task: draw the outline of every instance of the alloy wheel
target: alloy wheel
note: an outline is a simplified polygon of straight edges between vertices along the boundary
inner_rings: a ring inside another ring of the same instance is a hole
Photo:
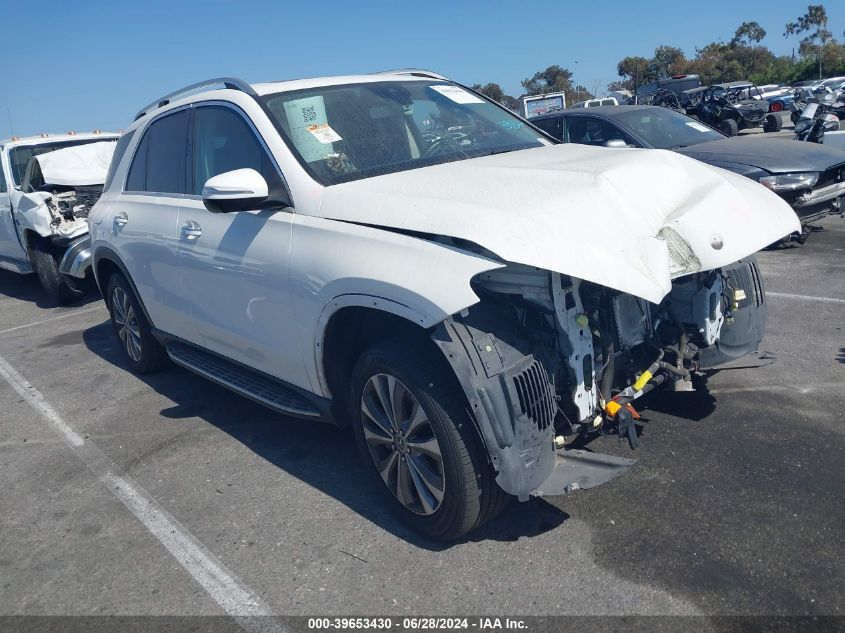
[[[126,292],[118,286],[113,289],[112,296],[112,315],[118,334],[119,338],[131,360],[135,362],[140,362],[142,352],[140,327],[133,307]]]
[[[389,374],[374,374],[365,384],[362,395],[361,406],[364,439],[375,466],[385,484],[393,495],[405,508],[418,515],[432,515],[442,505],[445,489],[445,476],[442,452],[430,420],[417,399],[401,381]]]

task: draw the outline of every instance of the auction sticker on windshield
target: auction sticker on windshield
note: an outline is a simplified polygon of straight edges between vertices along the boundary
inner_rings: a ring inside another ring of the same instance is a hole
[[[334,151],[331,145],[332,140],[323,134],[323,138],[312,132],[312,128],[326,128],[333,134],[335,133],[328,125],[323,95],[291,100],[284,104],[285,112],[288,122],[292,139],[305,161],[312,162],[323,159],[326,154]],[[340,140],[340,136],[335,140]]]
[[[320,143],[327,144],[343,140],[328,124],[311,125],[307,129]]]
[[[695,121],[689,121],[685,124],[692,128],[702,132],[710,132],[711,129],[704,125]]]
[[[485,103],[482,99],[463,89],[457,86],[451,85],[431,85],[429,88],[445,96],[454,102],[460,104]]]

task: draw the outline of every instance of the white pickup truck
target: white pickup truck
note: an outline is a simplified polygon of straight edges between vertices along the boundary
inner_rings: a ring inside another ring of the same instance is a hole
[[[82,295],[79,282],[90,268],[89,261],[87,214],[101,194],[118,134],[94,132],[85,134],[43,135],[32,137],[16,137],[0,141],[0,268],[23,274],[35,273],[52,301],[56,303],[69,303]]]

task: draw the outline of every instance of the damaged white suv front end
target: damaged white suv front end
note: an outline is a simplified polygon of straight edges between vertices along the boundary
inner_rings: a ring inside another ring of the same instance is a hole
[[[116,154],[115,176],[90,216],[95,273],[130,365],[140,373],[155,370],[165,358],[288,415],[352,425],[370,468],[401,518],[430,537],[457,538],[498,513],[509,495],[558,494],[599,484],[629,467],[632,461],[563,449],[565,435],[616,431],[637,446],[635,400],[659,386],[688,391],[696,371],[751,353],[761,341],[768,307],[753,253],[800,228],[796,215],[781,198],[748,179],[670,152],[555,144],[540,131],[488,99],[426,70],[253,85],[231,78],[212,80],[159,99],[139,113]]]
[[[100,196],[118,135],[96,132],[89,134],[45,135],[3,141],[0,150],[4,183],[9,184],[0,191],[0,267],[20,273],[35,272],[54,302],[63,303],[80,296],[76,280],[83,278],[89,268],[90,250],[87,243],[87,216]]]

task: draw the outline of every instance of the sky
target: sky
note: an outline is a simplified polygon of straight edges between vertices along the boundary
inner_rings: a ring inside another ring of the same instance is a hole
[[[789,54],[798,47],[798,37],[783,38],[784,25],[806,11],[807,2],[780,0],[710,0],[706,2],[643,0],[584,2],[509,2],[423,1],[294,2],[146,0],[142,2],[39,1],[35,19],[28,2],[0,0],[6,36],[0,60],[0,137],[51,132],[122,129],[148,103],[173,90],[211,77],[236,76],[251,82],[358,73],[409,67],[432,69],[464,84],[496,82],[515,97],[521,94],[520,81],[555,63],[571,69],[577,83],[601,89],[616,78],[616,63],[632,53],[650,57],[657,44],[676,45],[693,57],[696,48],[716,40],[728,41],[742,21],[756,20],[769,32],[763,43],[779,54]],[[842,40],[845,27],[845,1],[825,2],[834,36]]]

